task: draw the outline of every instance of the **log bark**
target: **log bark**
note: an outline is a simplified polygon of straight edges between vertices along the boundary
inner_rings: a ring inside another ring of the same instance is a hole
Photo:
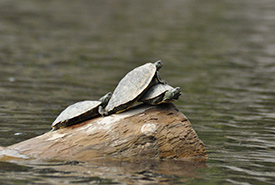
[[[125,112],[104,117],[100,117],[69,127],[46,133],[42,135],[4,148],[0,149],[0,158],[26,158],[32,158],[45,160],[67,160],[88,161],[101,158],[132,159],[136,158],[165,159],[189,159],[203,161],[207,159],[207,155],[205,146],[193,129],[189,121],[172,103],[155,106],[139,105]]]

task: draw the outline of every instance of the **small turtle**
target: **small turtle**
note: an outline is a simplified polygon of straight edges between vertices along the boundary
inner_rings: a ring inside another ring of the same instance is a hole
[[[117,113],[122,112],[126,110],[132,106],[144,93],[149,88],[154,84],[157,83],[165,83],[165,82],[161,80],[158,71],[162,66],[162,62],[160,60],[154,63],[147,63],[134,69],[128,73],[121,80],[118,84],[114,91],[112,96],[105,109],[99,108],[99,110],[100,114],[105,115],[109,115],[113,113]]]
[[[59,115],[52,124],[52,131],[56,130],[60,128],[66,127],[79,123],[98,116],[100,115],[98,111],[98,107],[100,106],[105,107],[110,99],[110,98],[112,94],[113,93],[109,92],[98,100],[99,101],[89,101],[89,100],[78,102],[69,106],[64,110]]]
[[[157,105],[163,103],[167,103],[178,99],[181,94],[180,87],[178,87],[174,88],[167,84],[157,84],[153,86],[140,98],[139,102],[140,101],[151,105]]]

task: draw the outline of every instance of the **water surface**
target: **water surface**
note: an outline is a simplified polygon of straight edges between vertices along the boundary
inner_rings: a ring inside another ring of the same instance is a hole
[[[75,102],[88,99],[97,99],[108,91],[112,91],[120,79],[130,70],[147,62],[153,62],[160,59],[165,63],[160,75],[173,86],[181,86],[184,95],[175,104],[190,120],[199,137],[206,145],[209,157],[206,165],[154,161],[137,164],[112,163],[108,164],[69,162],[35,162],[28,164],[0,163],[0,183],[5,183],[10,178],[10,184],[39,183],[49,184],[54,183],[103,183],[107,184],[118,183],[155,183],[174,184],[178,183],[193,184],[272,184],[275,180],[275,126],[275,65],[274,61],[275,45],[274,29],[275,31],[275,3],[271,0],[258,1],[254,0],[226,1],[207,0],[203,1],[178,0],[166,1],[128,1],[124,0],[114,1],[16,1],[1,0],[0,6],[0,146],[7,146],[42,134],[48,131],[53,120],[65,107]],[[162,171],[164,166],[175,167],[169,173]],[[191,169],[186,173],[176,173],[185,169]]]

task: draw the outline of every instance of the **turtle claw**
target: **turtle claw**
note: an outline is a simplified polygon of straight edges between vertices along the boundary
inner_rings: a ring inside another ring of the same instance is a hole
[[[59,130],[55,127],[51,127],[53,128],[49,131],[52,132],[56,130]]]
[[[107,116],[107,113],[102,106],[99,106],[98,108],[98,112],[102,117]]]
[[[102,116],[104,116],[104,111],[102,106],[99,106],[98,109],[99,114]]]
[[[161,80],[160,83],[164,84],[162,85],[167,85],[169,83],[167,81],[163,80]]]

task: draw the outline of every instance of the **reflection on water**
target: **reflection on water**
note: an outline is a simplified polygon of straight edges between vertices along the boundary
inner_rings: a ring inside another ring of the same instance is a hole
[[[209,160],[206,167],[191,168],[192,178],[188,178],[189,174],[173,172],[169,175],[155,169],[166,169],[161,163],[156,162],[145,170],[131,171],[129,165],[113,163],[109,166],[89,164],[70,164],[71,168],[91,168],[92,171],[101,167],[102,174],[68,172],[64,168],[56,168],[55,163],[49,162],[38,167],[34,164],[13,164],[4,162],[0,163],[0,176],[14,179],[13,183],[26,182],[52,183],[56,180],[65,183],[72,182],[76,183],[97,182],[110,183],[137,182],[141,179],[154,183],[161,179],[174,183],[183,182],[187,184],[231,184],[257,184],[274,182],[275,144],[274,132],[275,108],[275,72],[274,55],[275,5],[272,0],[211,1],[191,1],[187,0],[161,1],[62,1],[14,1],[2,0],[0,4],[0,125],[0,146],[7,146],[41,134],[49,130],[51,123],[60,111],[72,103],[87,99],[97,99],[107,92],[114,89],[119,79],[131,69],[149,61],[163,60],[164,66],[161,70],[162,78],[166,80],[173,86],[180,86],[184,95],[174,104],[189,118],[199,136],[207,146]],[[185,168],[186,164],[170,162],[165,163],[178,169]]]
[[[16,182],[21,180],[24,182],[28,182],[21,179],[23,174],[27,178],[32,179],[32,182],[37,183],[41,182],[58,184],[67,183],[83,183],[122,184],[120,183],[129,184],[164,184],[171,183],[173,184],[182,183],[192,178],[201,178],[201,174],[194,170],[206,167],[205,163],[181,161],[167,161],[141,160],[139,161],[92,161],[88,163],[83,163],[75,161],[62,162],[54,161],[45,163],[36,161],[28,161],[27,164],[18,164],[16,165],[11,163],[1,164],[6,166],[5,170],[8,175],[11,169],[15,169],[21,176],[9,178],[6,177],[2,180],[11,180],[11,182]],[[27,174],[28,170],[32,171],[33,174]]]

